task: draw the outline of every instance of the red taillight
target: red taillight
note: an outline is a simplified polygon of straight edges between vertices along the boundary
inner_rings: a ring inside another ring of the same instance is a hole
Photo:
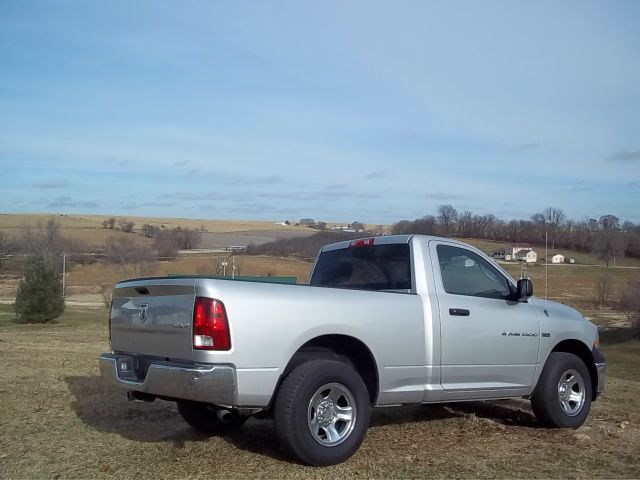
[[[373,246],[374,244],[374,238],[370,238],[368,239],[363,239],[353,240],[350,244],[351,247],[360,247]]]
[[[211,298],[203,297],[196,297],[194,306],[193,321],[193,348],[200,350],[230,350],[231,344],[228,323],[225,309],[223,304],[219,301]]]

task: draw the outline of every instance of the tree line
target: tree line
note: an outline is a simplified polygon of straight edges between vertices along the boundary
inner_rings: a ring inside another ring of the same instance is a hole
[[[440,205],[437,215],[429,215],[413,220],[402,220],[393,224],[391,230],[393,234],[415,234],[438,235],[448,237],[473,238],[515,243],[527,243],[535,245],[545,245],[545,236],[551,249],[562,248],[594,253],[609,266],[615,257],[629,256],[640,257],[640,225],[627,221],[622,223],[617,216],[610,214],[604,215],[597,219],[589,218],[578,221],[569,219],[561,208],[550,207],[533,215],[528,219],[523,219],[506,221],[498,218],[492,214],[478,215],[468,210],[460,212],[451,205]]]

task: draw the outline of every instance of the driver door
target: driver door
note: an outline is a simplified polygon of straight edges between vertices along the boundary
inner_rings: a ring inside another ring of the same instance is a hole
[[[441,385],[446,392],[473,392],[472,398],[494,397],[503,394],[507,395],[527,394],[532,383],[537,361],[540,336],[539,315],[535,306],[527,302],[515,302],[510,299],[515,286],[489,259],[474,251],[457,244],[440,241],[431,241],[430,246],[434,272],[441,325]]]

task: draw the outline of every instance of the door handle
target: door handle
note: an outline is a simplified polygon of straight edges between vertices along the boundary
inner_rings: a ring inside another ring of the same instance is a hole
[[[452,316],[468,316],[470,315],[470,311],[468,309],[450,308],[448,313]]]

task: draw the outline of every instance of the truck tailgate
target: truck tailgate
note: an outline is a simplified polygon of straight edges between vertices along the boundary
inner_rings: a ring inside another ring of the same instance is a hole
[[[195,294],[195,278],[161,278],[128,281],[115,284],[111,314],[111,346],[113,351],[161,357],[170,359],[191,361],[193,356],[192,343],[192,323]]]

